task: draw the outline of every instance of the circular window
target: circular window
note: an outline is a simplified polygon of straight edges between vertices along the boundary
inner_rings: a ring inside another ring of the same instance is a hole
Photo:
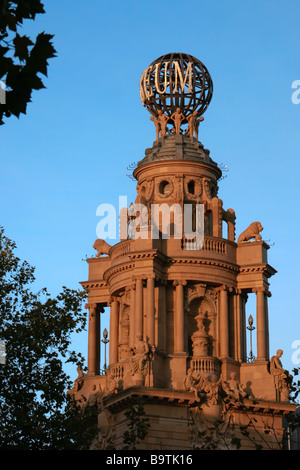
[[[166,180],[162,180],[159,184],[159,190],[160,194],[166,197],[170,195],[171,194],[173,190],[173,186],[172,183]]]

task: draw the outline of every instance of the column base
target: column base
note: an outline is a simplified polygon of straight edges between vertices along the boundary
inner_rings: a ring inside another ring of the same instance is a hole
[[[254,363],[266,363],[270,360],[264,357],[257,357],[256,359],[255,357]]]

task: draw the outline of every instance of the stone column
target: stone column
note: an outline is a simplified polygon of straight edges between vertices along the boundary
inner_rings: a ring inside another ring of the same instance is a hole
[[[270,357],[269,344],[269,322],[268,303],[268,298],[272,295],[270,291],[267,291],[265,297],[265,315],[266,333],[266,353],[267,359],[268,361]]]
[[[257,327],[256,325],[257,331],[257,356],[256,361],[267,361],[267,335],[266,322],[265,299],[265,288],[261,287],[253,290],[256,294],[256,321]]]
[[[228,291],[227,286],[222,286],[220,289],[219,296],[220,306],[219,310],[220,316],[220,357],[223,359],[229,358],[229,323],[228,300]]]
[[[228,220],[228,240],[235,242],[235,220],[236,218],[235,213],[233,209],[229,209],[227,210]]]
[[[235,299],[236,297],[236,316],[235,320],[236,330],[236,355],[235,359],[239,361],[243,361],[245,359],[243,353],[244,334],[243,327],[244,329],[243,314],[243,304],[242,293],[241,289],[237,289]]]
[[[173,281],[176,288],[176,293],[175,316],[175,326],[174,349],[174,353],[184,353],[184,335],[185,331],[184,326],[184,286],[187,284],[186,281]]]
[[[142,276],[137,276],[136,279],[135,305],[135,343],[136,341],[136,337],[139,336],[143,336],[143,280]]]
[[[111,301],[110,312],[110,328],[109,351],[109,363],[112,364],[118,362],[118,339],[119,317],[119,302],[117,297],[112,297]]]
[[[215,237],[222,238],[222,209],[223,201],[217,197],[214,197],[211,202],[212,206],[213,222],[213,236]]]
[[[243,361],[246,361],[247,359],[247,345],[246,334],[247,330],[246,325],[246,305],[248,298],[248,294],[244,292],[243,291],[241,295],[242,309],[242,329],[243,337],[242,348],[242,352],[243,356],[242,357]]]
[[[152,275],[147,278],[147,331],[148,341],[151,346],[155,346],[155,290],[154,292],[155,284],[155,275]]]
[[[99,314],[97,311],[97,303],[91,304],[86,304],[86,307],[89,311],[88,334],[88,374],[93,375],[99,374],[100,341],[99,322],[98,318]]]
[[[158,321],[158,346],[162,351],[166,351],[167,347],[167,326],[166,321],[167,323],[166,300],[166,283],[165,281],[161,281],[159,288],[159,307],[158,316],[159,314]]]
[[[130,289],[130,316],[129,335],[129,347],[132,348],[134,347],[136,341],[135,324],[135,285],[132,285]]]

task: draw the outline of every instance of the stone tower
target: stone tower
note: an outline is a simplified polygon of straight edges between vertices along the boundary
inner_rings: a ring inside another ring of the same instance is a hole
[[[140,93],[143,104],[149,111],[156,130],[156,139],[132,173],[137,182],[137,196],[134,204],[120,214],[120,242],[110,247],[102,239],[95,242],[96,256],[87,260],[89,269],[88,280],[81,284],[88,289],[88,307],[89,314],[87,374],[80,373],[72,391],[78,401],[99,399],[99,438],[94,447],[105,449],[111,442],[115,448],[122,449],[122,437],[127,425],[124,411],[137,400],[141,400],[150,425],[147,436],[139,445],[141,449],[190,449],[205,448],[206,442],[212,443],[216,435],[216,426],[223,435],[222,443],[215,440],[216,447],[233,446],[233,437],[241,438],[242,448],[251,448],[252,442],[240,432],[242,425],[251,428],[250,421],[256,423],[255,435],[263,434],[268,425],[277,432],[268,434],[269,444],[276,447],[276,438],[282,434],[282,417],[294,409],[288,398],[290,377],[280,362],[281,351],[270,360],[268,315],[269,279],[277,272],[268,263],[268,245],[261,239],[262,224],[253,221],[236,241],[235,226],[236,215],[233,209],[224,207],[218,193],[218,183],[223,173],[198,138],[198,128],[212,96],[212,80],[205,66],[195,58],[186,54],[169,54],[154,61],[142,74]],[[245,307],[249,293],[256,294],[256,355],[249,358],[247,352]],[[110,307],[109,342],[109,362],[105,370],[100,370],[100,341],[99,316],[104,307]],[[266,440],[266,434],[259,444]]]

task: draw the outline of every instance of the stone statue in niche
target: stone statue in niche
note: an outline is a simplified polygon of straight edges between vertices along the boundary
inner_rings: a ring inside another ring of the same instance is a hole
[[[149,357],[150,351],[148,343],[144,341],[141,335],[137,336],[137,341],[134,347],[130,349],[131,354],[130,359],[131,375],[139,374],[143,374],[146,370],[147,364]]]
[[[246,394],[236,377],[236,373],[232,372],[229,379],[225,381],[222,382],[222,387],[224,391],[230,399],[235,401],[239,401],[244,400],[242,399],[246,397]]]
[[[208,356],[209,348],[209,336],[206,330],[203,316],[202,314],[198,314],[195,318],[197,325],[198,330],[194,332],[192,336],[191,335],[192,342],[193,356],[198,357],[204,356]]]
[[[248,241],[252,239],[255,239],[255,241],[258,241],[262,239],[260,232],[264,229],[260,222],[252,222],[246,230],[242,232],[238,238],[238,243],[244,242]]]
[[[120,359],[121,361],[129,356],[129,329],[130,328],[129,315],[128,310],[129,312],[129,307],[128,305],[124,303],[123,305],[123,309],[120,322],[120,344],[119,342],[120,350]]]
[[[111,247],[105,240],[101,239],[97,239],[94,243],[93,247],[97,252],[96,256],[97,258],[104,254],[108,255]]]
[[[289,395],[292,378],[288,371],[283,368],[280,358],[284,351],[280,349],[276,351],[276,355],[271,358],[270,363],[270,372],[274,377],[275,386],[276,390],[276,397],[277,401],[289,401]]]

